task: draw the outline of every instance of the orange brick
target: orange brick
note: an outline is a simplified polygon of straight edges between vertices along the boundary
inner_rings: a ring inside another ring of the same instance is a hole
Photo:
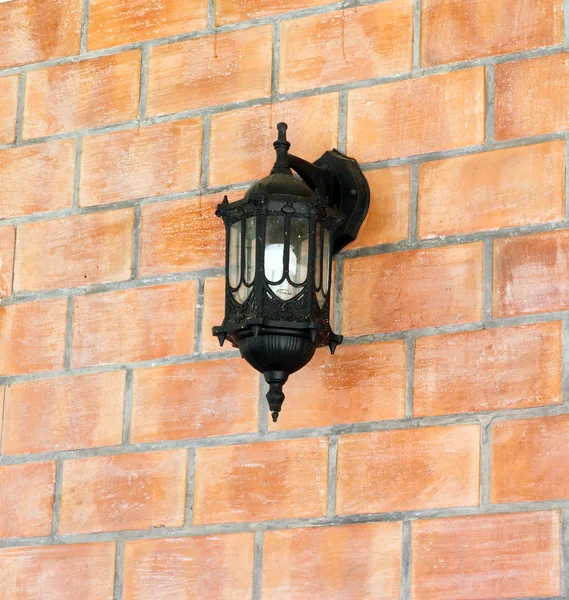
[[[560,516],[558,511],[551,512],[487,515],[414,521],[412,527],[411,600],[431,599],[444,600],[479,600],[521,597],[556,596],[560,593]]]
[[[502,317],[543,312],[566,310],[569,306],[569,280],[567,276],[569,265],[569,231],[560,231],[496,240],[494,244],[494,312],[496,317]]]
[[[488,230],[561,220],[564,218],[564,141],[556,141],[543,144],[495,151],[481,154],[424,163],[419,167],[419,204],[418,227],[420,237],[440,236]]]
[[[221,350],[218,339],[212,335],[212,327],[221,325],[224,317],[225,309],[225,277],[206,278],[204,288],[203,328],[202,335],[202,352],[209,352]]]
[[[329,85],[368,79],[412,70],[412,56],[413,0],[390,0],[380,4],[361,7],[286,21],[282,25],[281,39],[280,92],[289,92]]]
[[[2,451],[6,455],[65,450],[120,444],[122,437],[122,424],[125,372],[111,372],[12,384],[6,391]]]
[[[26,79],[26,100],[24,114],[23,138],[32,138],[111,124],[137,118],[140,81],[140,50],[132,51],[29,72]]]
[[[12,287],[15,239],[15,227],[2,227],[0,230],[0,297],[10,296],[12,292]]]
[[[249,108],[213,115],[211,124],[210,185],[215,186],[254,180],[268,175],[275,161],[275,154],[272,145],[277,136],[276,126],[279,121],[286,121],[289,127],[287,136],[292,145],[291,153],[310,161],[316,160],[321,154],[337,145],[338,121],[338,94],[327,94],[274,104]]]
[[[216,206],[224,199],[222,195],[202,196],[165,203],[144,206],[142,213],[140,275],[145,276],[175,272],[194,271],[225,266],[225,252],[226,236],[223,221],[215,215]],[[243,196],[243,191],[238,194],[232,194],[230,200]]]
[[[49,546],[7,548],[0,550],[0,590],[9,591],[9,595],[2,598],[8,600],[32,600],[52,598],[84,598],[90,600],[108,600],[113,597],[115,562],[115,543],[90,543],[86,544],[64,544]]]
[[[331,356],[328,348],[318,350],[308,366],[291,376],[285,387],[286,409],[277,423],[269,425],[273,429],[290,429],[401,418],[405,416],[405,383],[406,369],[405,346],[402,341],[339,347],[335,356]]]
[[[60,533],[81,533],[144,529],[152,527],[181,526],[184,520],[187,459],[187,450],[167,451],[96,457],[65,461],[63,471]]]
[[[72,357],[73,368],[101,364],[108,364],[126,361],[144,361],[168,356],[189,354],[193,351],[196,293],[196,282],[190,282],[100,294],[75,297]]]
[[[188,191],[199,188],[201,167],[202,118],[167,123],[124,131],[86,137],[83,142],[81,176],[81,206],[95,205]]]
[[[345,260],[344,269],[343,320],[343,333],[347,335],[358,335],[384,331],[414,329],[480,320],[482,316],[482,243],[412,251]]]
[[[16,131],[16,118],[18,99],[18,86],[19,78],[16,74],[15,76],[0,78],[0,144],[8,144],[15,141]],[[0,24],[1,22],[1,9],[0,7]]]
[[[216,25],[220,25],[249,20],[302,9],[316,7],[321,5],[330,4],[329,0],[255,0],[255,2],[247,3],[242,0],[216,0]]]
[[[196,471],[194,509],[194,523],[198,524],[272,520],[299,517],[323,516],[326,511],[327,499],[328,439],[311,438],[305,439],[212,448],[198,448],[196,454]]]
[[[81,5],[77,0],[20,0],[16,2],[8,2],[0,6],[0,30],[2,34],[2,43],[0,49],[0,68],[4,68],[78,54],[80,49]]]
[[[425,67],[443,63],[456,62],[481,57],[510,53],[563,43],[563,0],[536,0],[529,2],[522,0],[425,0],[422,5],[421,62]]]
[[[149,115],[160,115],[270,96],[271,91],[272,27],[267,25],[259,27],[212,35],[168,45],[154,47],[150,49],[147,111]]]
[[[406,166],[392,168],[366,171],[365,176],[370,187],[371,194],[369,211],[355,241],[348,245],[345,249],[352,249],[398,242],[407,239],[409,228],[410,178],[410,167]]]
[[[0,308],[0,376],[28,373],[42,371],[61,370],[64,366],[64,355],[67,309],[67,298],[58,298],[48,300],[12,305]]]
[[[90,50],[172,36],[205,28],[207,24],[207,0],[167,0],[163,2],[149,3],[144,0],[120,0],[116,1],[102,0],[91,0],[89,10],[88,45]]]
[[[319,600],[324,597],[328,600],[343,600],[354,598],[365,600],[399,600],[401,573],[401,522],[387,523],[371,523],[329,527],[271,531],[265,532],[263,563],[263,593],[273,600]]]
[[[241,359],[229,359],[176,365],[135,371],[134,377],[132,423],[131,438],[133,442],[143,442],[213,436],[252,432],[257,430],[259,382],[258,373]]]
[[[414,390],[414,415],[423,416],[532,407],[561,403],[561,327],[559,322],[419,338],[416,344]]]
[[[130,541],[126,543],[124,593],[124,600],[165,599],[170,594],[181,594],[187,598],[200,598],[200,600],[230,600],[252,598],[254,542],[254,534],[249,532],[223,535],[169,539]]]
[[[480,428],[474,425],[459,425],[451,427],[433,427],[347,435],[340,437],[338,448],[337,514],[370,513],[477,505],[479,500],[479,450]]]
[[[551,417],[495,422],[492,427],[491,502],[526,502],[563,499],[569,495],[569,449],[567,443],[567,437],[569,430],[569,415]]]
[[[0,151],[0,170],[2,174],[2,186],[0,186],[0,218],[7,218],[39,212],[46,212],[64,209],[71,206],[73,198],[75,151],[75,140],[63,140],[26,147],[19,147]]]
[[[427,153],[484,143],[484,93],[485,77],[484,68],[474,68],[360,89],[349,92],[347,143],[349,156],[354,156],[361,162],[367,162]]]
[[[49,535],[51,530],[52,516],[52,503],[54,494],[55,478],[55,462],[33,463],[4,466],[0,467],[0,538],[30,537],[35,536]]]
[[[495,139],[508,139],[543,134],[569,128],[569,115],[566,109],[569,98],[569,56],[565,53],[557,55],[547,56],[534,59],[497,65],[495,75]]]
[[[46,221],[26,224],[18,228],[14,285],[16,291],[30,291],[63,288],[130,279],[131,272],[134,213],[133,209],[76,216],[52,221]]]

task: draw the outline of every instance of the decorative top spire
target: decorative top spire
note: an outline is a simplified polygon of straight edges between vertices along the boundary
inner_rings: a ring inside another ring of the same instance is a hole
[[[292,175],[289,164],[288,151],[291,145],[286,138],[286,132],[288,127],[286,123],[281,122],[277,124],[278,138],[273,144],[276,152],[277,158],[271,173],[283,173]]]

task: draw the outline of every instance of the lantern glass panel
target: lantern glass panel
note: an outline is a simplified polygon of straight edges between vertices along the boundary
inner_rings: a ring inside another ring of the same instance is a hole
[[[322,290],[325,296],[328,294],[330,285],[330,268],[331,246],[331,235],[329,230],[324,229],[322,258],[323,256],[323,264],[322,277],[323,281]]]
[[[290,248],[289,257],[289,275],[290,279],[293,284],[303,284],[306,280],[308,268],[309,225],[308,220],[304,218],[292,217],[291,222]],[[294,295],[300,292],[300,288],[294,288]]]
[[[255,275],[256,259],[256,221],[255,217],[250,217],[246,219],[245,226],[245,267],[244,282],[249,285],[253,283]]]
[[[314,286],[316,290],[321,289],[321,229],[321,223],[316,223],[315,232],[315,258],[314,281]]]
[[[242,229],[242,221],[237,221],[230,226],[229,237],[229,255],[228,276],[229,286],[234,289],[238,287],[241,280],[241,259]]]

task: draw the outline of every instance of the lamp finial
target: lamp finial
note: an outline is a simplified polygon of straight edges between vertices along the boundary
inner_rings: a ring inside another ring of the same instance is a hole
[[[289,164],[288,154],[291,144],[287,141],[286,132],[288,128],[287,124],[283,122],[277,123],[278,139],[273,143],[277,156],[273,169],[272,169],[271,174],[276,173],[283,173],[292,175]]]

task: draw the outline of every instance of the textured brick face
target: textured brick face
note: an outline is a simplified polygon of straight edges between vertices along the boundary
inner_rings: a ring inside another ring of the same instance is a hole
[[[18,76],[0,78],[0,144],[7,144],[15,141],[16,131],[16,120],[17,104],[18,84],[19,80]]]
[[[271,79],[271,26],[213,35],[168,46],[152,48],[150,52],[148,114],[160,115],[262,97],[270,95]]]
[[[495,116],[496,138],[501,140],[548,133],[566,129],[569,125],[569,114],[566,109],[569,97],[569,60],[566,54],[560,54],[504,64],[496,66],[495,81]]]
[[[424,66],[455,62],[480,57],[521,51],[561,43],[563,35],[563,11],[562,0],[533,0],[529,3],[525,0],[424,0],[422,4],[421,61]]]
[[[54,299],[21,304],[17,304],[5,307],[0,307],[0,375],[10,375],[62,369],[64,365],[64,357],[67,305],[67,300],[63,298]]]
[[[325,426],[334,424],[402,418],[405,411],[405,348],[402,341],[339,348],[333,357],[327,348],[320,349],[306,368],[291,376],[286,388],[286,401],[287,409],[279,418],[275,428],[271,423],[271,428],[284,429]]]
[[[89,14],[88,45],[89,50],[158,38],[167,37],[205,28],[207,21],[207,0],[167,0],[159,2],[149,3],[143,0],[90,0]]]
[[[61,533],[80,533],[114,531],[118,529],[146,529],[152,527],[181,526],[184,518],[187,453],[185,450],[98,457],[68,461],[64,464],[60,528]]]
[[[518,327],[418,338],[415,349],[414,414],[420,416],[531,407],[561,402],[561,324],[556,322]]]
[[[493,502],[527,502],[565,498],[569,493],[569,478],[567,437],[569,430],[569,416],[562,416],[497,422],[492,427],[492,467],[491,498]]]
[[[201,448],[197,450],[194,515],[194,524],[269,520],[283,518],[323,516],[326,511],[326,493],[328,450],[327,439],[316,439],[296,440],[214,448]]]
[[[193,351],[196,288],[195,281],[180,284],[77,297],[74,304],[74,324],[72,354],[72,366],[77,367],[98,364],[114,363],[118,361],[132,361],[149,360],[171,355],[186,355]]]
[[[13,148],[0,152],[0,169],[2,173],[2,186],[0,186],[0,218],[8,218],[22,215],[59,210],[70,207],[73,200],[75,140],[62,140],[20,148]]]
[[[15,227],[4,227],[0,229],[0,297],[9,296],[12,290],[13,270],[14,253],[15,243]]]
[[[567,276],[569,265],[569,232],[562,231],[498,240],[494,243],[494,311],[496,316],[503,317],[534,313],[564,310],[569,307],[569,280]]]
[[[218,0],[216,3],[216,24],[220,25],[269,16],[296,10],[315,7],[329,3],[329,0],[256,0],[253,2],[243,2],[243,0]]]
[[[260,106],[216,115],[212,117],[209,184],[214,186],[253,180],[265,176],[273,166],[275,158],[271,145],[275,138],[276,125],[280,121],[287,121],[289,128],[287,137],[291,143],[294,153],[308,160],[314,161],[324,152],[337,145],[338,123],[338,94],[327,94],[319,96],[285,102],[269,106]],[[303,131],[314,128],[318,135],[310,137],[303,135]]]
[[[0,538],[26,537],[47,535],[51,532],[52,514],[52,506],[55,478],[55,463],[51,462],[4,466],[0,467]],[[0,567],[3,562],[0,557]]]
[[[125,571],[124,594],[125,600],[144,600],[150,598],[158,600],[165,600],[181,590],[188,598],[193,597],[205,600],[232,600],[236,598],[251,598],[252,592],[254,544],[254,533],[239,533],[234,534],[162,540],[127,541],[125,553]]]
[[[71,55],[79,52],[81,20],[81,4],[75,0],[19,0],[15,2],[3,3],[0,7],[0,29],[3,39],[0,49],[0,68],[15,66]]]
[[[264,543],[263,580],[263,592],[273,600],[315,600],[325,597],[331,600],[359,599],[366,600],[399,600],[401,561],[400,553],[401,541],[401,523],[370,523],[348,526],[271,531],[266,534]]]
[[[431,599],[444,600],[484,600],[490,598],[546,597],[559,595],[559,583],[560,551],[559,546],[560,514],[556,511],[537,513],[526,513],[427,520],[414,522],[412,526],[412,547],[411,600]]]
[[[14,288],[18,291],[29,291],[71,287],[129,279],[131,274],[134,210],[123,210],[27,224],[19,228],[17,240]]]
[[[256,396],[259,384],[258,374],[243,361],[232,359],[149,369],[135,371],[134,382],[131,438],[133,442],[139,442],[244,433],[256,430],[258,403]]]
[[[225,267],[225,251],[226,235],[223,221],[215,215],[216,206],[223,200],[223,194],[197,197],[168,203],[161,203],[144,207],[142,213],[140,274],[144,276],[173,272],[193,271],[211,268]],[[232,200],[237,199],[238,194],[231,194]]]
[[[409,212],[411,177],[410,167],[406,166],[366,171],[366,178],[370,187],[371,198],[368,213],[355,241],[348,245],[346,249],[352,249],[383,244],[399,242],[407,238],[409,231]]]
[[[285,92],[372,78],[410,70],[412,61],[412,0],[390,0],[374,6],[365,6],[297,20],[285,21],[282,26],[281,40],[280,91]]]
[[[125,377],[123,372],[113,372],[17,383],[6,390],[2,447],[3,454],[19,454],[115,445],[122,442],[122,420]]]
[[[553,142],[425,163],[420,166],[419,197],[419,236],[424,237],[448,235],[563,220],[564,216],[564,142]]]
[[[10,598],[17,600],[36,600],[40,598],[87,598],[91,600],[109,600],[113,596],[114,579],[115,543],[90,543],[82,544],[59,545],[48,547],[40,547],[7,548],[0,550],[0,589],[10,591]]]
[[[453,426],[356,434],[340,437],[338,449],[337,513],[343,514],[425,509],[455,506],[472,506],[478,504],[479,443],[480,431],[476,425]]]
[[[343,334],[356,335],[384,331],[412,329],[480,320],[482,304],[482,245],[477,243],[467,245],[407,252],[346,260],[344,268]],[[360,291],[364,289],[368,290],[364,296]]]
[[[349,92],[347,134],[348,154],[357,158],[361,162],[370,162],[479,144],[484,140],[484,68],[476,68],[440,75],[391,83]]]
[[[133,119],[137,117],[140,81],[140,51],[133,51],[71,64],[52,67],[31,72],[26,77],[26,103],[24,113],[23,138],[32,138],[73,131],[79,129],[96,127]]]
[[[189,191],[199,187],[201,164],[202,119],[190,119],[113,133],[86,137],[83,142],[81,170],[81,189],[80,202],[81,206],[95,205]]]

